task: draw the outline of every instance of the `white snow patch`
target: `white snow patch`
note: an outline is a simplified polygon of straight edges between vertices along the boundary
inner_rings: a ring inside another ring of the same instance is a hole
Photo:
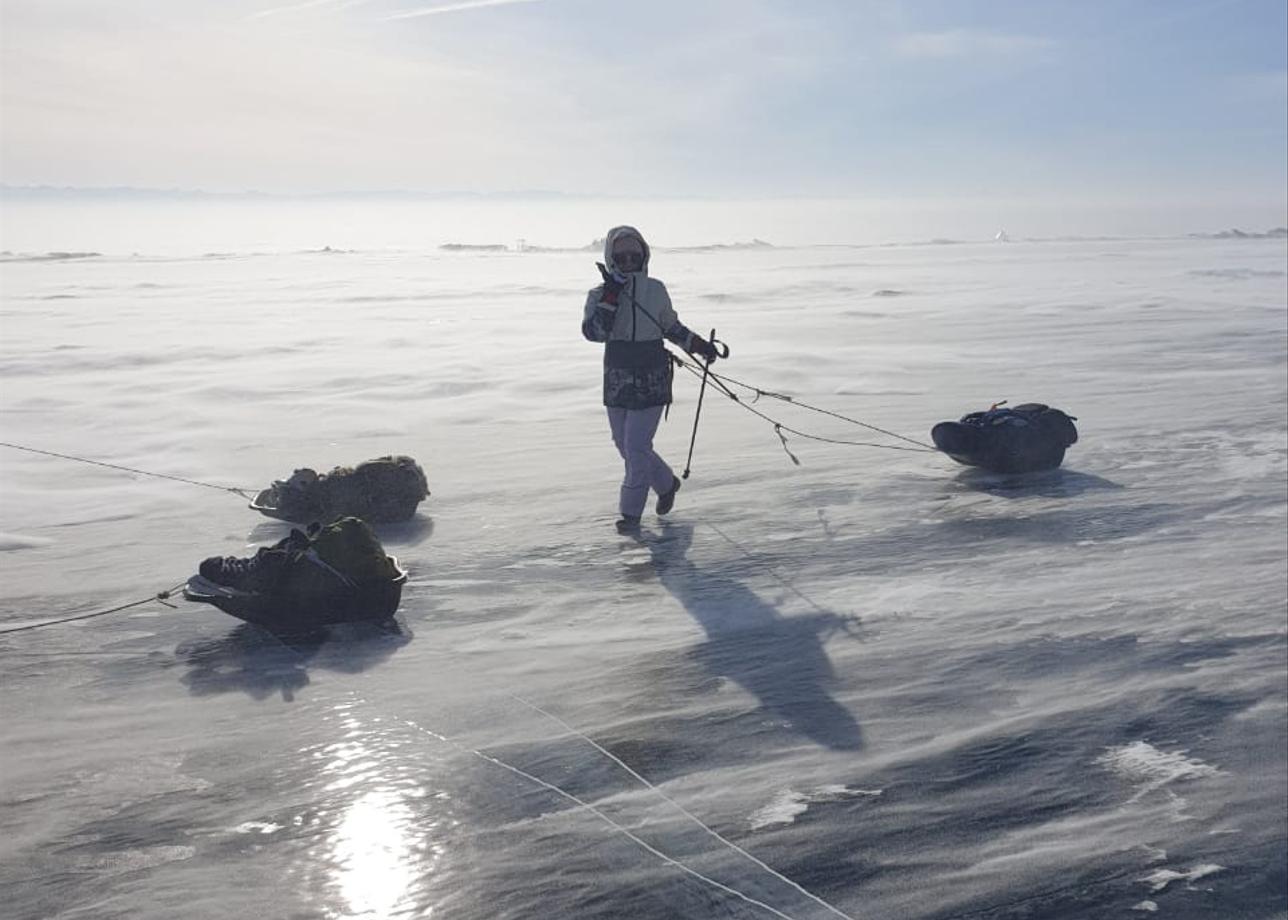
[[[234,832],[243,834],[256,833],[267,835],[275,832],[284,828],[285,826],[271,822],[249,821],[241,824],[234,828]]]
[[[1221,774],[1221,770],[1198,759],[1185,756],[1186,751],[1169,752],[1161,750],[1143,740],[1108,749],[1095,762],[1131,782],[1142,784],[1132,802],[1146,794],[1173,782],[1209,777]]]
[[[1144,900],[1134,905],[1130,909],[1135,911],[1150,912],[1158,912],[1158,907],[1157,903],[1151,900]]]
[[[1226,870],[1226,867],[1215,864],[1201,864],[1185,872],[1167,869],[1159,869],[1137,880],[1150,885],[1152,892],[1159,892],[1166,888],[1171,882],[1181,880],[1192,882],[1204,877]]]
[[[832,784],[819,787],[811,791],[801,792],[789,789],[782,790],[766,805],[754,812],[748,819],[751,829],[756,830],[771,826],[792,824],[798,815],[804,813],[811,804],[844,800],[863,796],[872,797],[880,796],[884,790],[852,789],[843,785]]]

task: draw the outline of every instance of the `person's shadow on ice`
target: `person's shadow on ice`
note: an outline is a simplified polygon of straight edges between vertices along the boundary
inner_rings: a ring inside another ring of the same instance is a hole
[[[836,678],[822,641],[839,631],[854,634],[858,619],[824,611],[809,615],[786,617],[738,581],[699,567],[686,558],[693,536],[693,525],[663,522],[659,537],[646,540],[660,584],[676,597],[708,636],[691,654],[712,674],[734,681],[757,699],[762,709],[787,723],[792,729],[831,749],[852,751],[863,748],[862,729],[850,712],[831,697],[826,686]]]

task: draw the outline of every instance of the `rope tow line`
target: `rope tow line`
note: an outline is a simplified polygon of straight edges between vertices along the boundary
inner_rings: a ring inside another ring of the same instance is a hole
[[[106,610],[85,614],[76,615],[3,629],[0,629],[0,635],[3,635],[76,621],[89,619],[114,613],[156,601],[174,609],[175,605],[167,603],[168,599],[179,589],[185,585],[186,581],[143,599],[122,605]]]
[[[171,480],[232,493],[248,500],[252,500],[254,490],[224,486],[167,474],[153,472],[76,456],[0,441],[0,446],[22,451],[123,471],[150,477]]]
[[[704,362],[705,368],[687,361],[670,352],[671,360],[702,380],[704,391],[706,380],[710,380],[732,401],[773,425],[785,452],[795,465],[800,466],[800,461],[788,447],[784,431],[809,440],[847,446],[858,446],[912,452],[939,453],[938,449],[932,445],[829,410],[803,403],[789,395],[761,388],[710,370],[711,362]],[[896,445],[828,438],[804,432],[786,425],[755,409],[729,388],[730,383],[755,393],[754,403],[763,396],[772,398],[904,441],[915,446],[905,447]],[[659,320],[636,300],[632,294],[628,294],[633,308],[644,314],[665,337],[666,331]],[[695,415],[694,440],[698,420]],[[692,444],[690,446],[690,462],[692,455]],[[688,466],[684,478],[688,478]]]
[[[718,374],[712,370],[711,376],[727,384],[730,383],[754,393],[753,403],[759,400],[762,396],[777,399],[807,410],[826,415],[846,422],[915,445],[929,452],[938,452],[937,448],[927,443],[841,414],[833,411],[802,402],[790,395],[764,389],[736,379],[724,374]],[[870,445],[891,448],[891,445]]]
[[[816,408],[787,397],[767,391],[751,388],[760,394],[773,396],[804,408],[834,416],[859,425],[892,435],[917,446],[905,446],[825,437],[800,430],[785,424],[761,411],[740,397],[727,386],[722,375],[711,372],[708,377],[718,389],[739,406],[772,425],[781,442],[785,452],[795,465],[801,465],[800,461],[787,446],[787,439],[783,431],[808,440],[839,445],[869,447],[908,452],[939,453],[936,449],[909,438],[889,432],[823,409]],[[696,378],[701,376],[697,367],[673,355],[673,360]]]
[[[158,473],[76,456],[0,441],[1,447],[93,465],[150,477],[180,482],[235,494],[247,500],[253,500],[253,490],[223,486],[168,474]],[[15,627],[0,629],[0,635],[4,635],[66,623],[94,618],[129,609],[156,601],[174,609],[174,605],[167,603],[168,599],[187,583],[183,581],[168,589],[142,599],[106,610],[54,619]]]

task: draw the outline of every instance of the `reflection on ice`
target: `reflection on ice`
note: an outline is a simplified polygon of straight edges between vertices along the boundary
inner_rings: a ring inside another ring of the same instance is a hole
[[[361,794],[346,810],[339,826],[332,837],[332,849],[335,868],[335,884],[353,916],[388,917],[408,893],[419,869],[414,864],[411,839],[408,832],[411,816],[410,810],[396,791],[381,790]]]
[[[445,821],[425,814],[425,804],[439,802],[442,796],[431,797],[411,775],[411,768],[396,752],[398,741],[378,719],[368,724],[353,714],[351,703],[336,708],[341,717],[340,739],[315,752],[314,757],[323,764],[320,779],[328,799],[324,807],[339,814],[318,861],[324,874],[322,887],[338,900],[330,906],[337,916],[349,918],[383,918],[408,913],[428,915],[423,890],[446,850],[439,833]]]

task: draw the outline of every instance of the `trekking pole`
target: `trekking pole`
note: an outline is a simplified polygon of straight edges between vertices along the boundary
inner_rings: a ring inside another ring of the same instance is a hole
[[[698,402],[696,410],[693,430],[685,468],[682,474],[682,479],[688,480],[691,470],[691,464],[705,391],[707,385],[711,360],[704,359],[704,367]],[[709,341],[713,348],[717,348],[716,331],[713,327],[711,331]],[[729,352],[728,347],[721,342],[718,346],[723,348],[722,354],[717,351],[720,357],[728,358]]]

